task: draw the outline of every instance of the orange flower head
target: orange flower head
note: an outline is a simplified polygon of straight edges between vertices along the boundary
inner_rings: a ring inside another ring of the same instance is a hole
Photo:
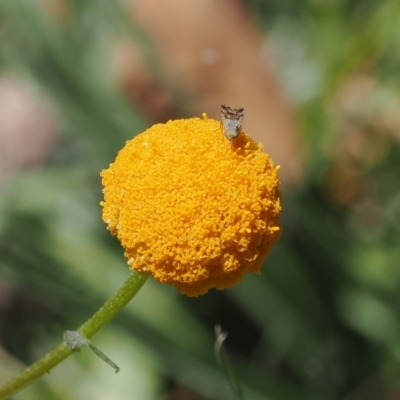
[[[171,284],[188,296],[197,296],[205,293],[211,288],[223,289],[240,282],[244,274],[250,272],[258,273],[264,260],[282,232],[278,220],[281,210],[278,171],[269,156],[243,130],[232,142],[223,135],[220,122],[209,118],[204,114],[203,119],[195,118],[170,121],[165,124],[157,124],[126,143],[114,162],[101,173],[104,188],[103,219],[111,233],[119,239],[124,249],[128,265],[137,272],[151,275],[160,282]]]

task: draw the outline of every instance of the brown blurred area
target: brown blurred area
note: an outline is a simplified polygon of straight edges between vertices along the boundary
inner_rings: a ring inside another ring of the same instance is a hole
[[[400,116],[398,112],[400,105],[400,100],[397,94],[391,89],[380,86],[374,71],[376,67],[374,63],[370,63],[366,66],[351,74],[343,80],[331,102],[330,108],[335,136],[334,142],[329,148],[327,155],[332,161],[327,173],[326,184],[328,188],[329,197],[338,204],[347,205],[352,205],[363,199],[368,181],[368,171],[387,157],[393,144],[400,140]]]
[[[172,0],[165,2],[150,0],[126,0],[126,7],[133,22],[138,25],[153,43],[160,61],[155,74],[149,67],[139,45],[122,37],[115,43],[112,56],[115,73],[123,91],[151,122],[159,122],[185,115],[199,116],[205,111],[209,116],[219,119],[220,104],[225,103],[232,107],[245,107],[244,130],[263,145],[265,150],[281,168],[280,177],[283,185],[290,185],[301,180],[303,173],[302,148],[294,110],[284,97],[276,75],[269,68],[270,60],[266,60],[262,50],[265,45],[265,37],[252,19],[243,2],[231,0],[204,0],[200,2],[189,2],[185,0]],[[54,140],[57,129],[52,113],[44,108],[40,99],[32,100],[32,95],[17,85],[12,87],[4,82],[0,87],[0,101],[3,105],[1,114],[0,135],[1,151],[0,176],[12,170],[32,165],[44,159]],[[38,4],[60,24],[64,24],[74,17],[73,11],[62,0],[54,1],[40,0]],[[176,104],[184,104],[184,110],[176,108]]]

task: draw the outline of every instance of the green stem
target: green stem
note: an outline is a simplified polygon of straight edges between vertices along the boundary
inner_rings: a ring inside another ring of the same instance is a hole
[[[77,330],[89,339],[116,316],[137,293],[143,285],[147,279],[149,275],[143,275],[133,272],[118,291],[86,322]],[[0,400],[6,399],[23,389],[72,354],[73,350],[69,349],[64,342],[56,347],[35,363],[13,378],[0,387]]]

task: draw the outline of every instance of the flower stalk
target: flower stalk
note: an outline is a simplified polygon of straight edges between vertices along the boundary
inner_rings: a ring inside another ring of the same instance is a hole
[[[93,336],[117,315],[136,294],[141,288],[148,278],[148,276],[133,272],[118,291],[87,321],[77,330],[87,339]],[[70,356],[74,351],[64,341],[35,363],[7,382],[0,387],[0,400],[6,399],[17,393],[56,366],[62,361]]]

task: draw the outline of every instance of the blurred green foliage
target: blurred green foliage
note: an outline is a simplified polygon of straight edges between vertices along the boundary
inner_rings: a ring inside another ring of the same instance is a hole
[[[213,352],[215,323],[230,333],[225,343],[243,387],[245,399],[340,399],[355,400],[397,398],[400,394],[400,156],[397,116],[389,111],[398,107],[400,98],[400,2],[390,1],[287,0],[282,2],[254,0],[248,4],[258,24],[268,32],[270,42],[279,56],[282,84],[299,110],[301,129],[306,149],[307,174],[300,188],[283,191],[283,236],[266,262],[262,276],[249,276],[233,290],[215,291],[196,299],[186,298],[171,288],[149,282],[120,317],[92,340],[122,368],[118,375],[88,352],[75,355],[37,383],[19,394],[15,399],[81,399],[86,398],[153,399],[169,393],[170,398],[232,399]],[[63,331],[79,326],[122,284],[128,273],[119,244],[105,230],[100,217],[101,188],[99,174],[128,139],[148,126],[146,121],[125,98],[111,74],[107,56],[113,38],[122,33],[133,36],[142,47],[153,70],[156,56],[145,36],[128,20],[120,3],[111,1],[69,1],[75,16],[63,25],[51,19],[30,1],[0,1],[0,66],[3,76],[21,77],[35,82],[52,103],[63,125],[59,140],[45,166],[23,171],[2,185],[0,195],[0,276],[3,287],[11,288],[12,298],[0,316],[0,340],[3,348],[16,359],[11,363],[1,359],[0,380],[18,371],[16,360],[29,364],[61,340]],[[340,152],[355,131],[364,140],[356,152]],[[366,96],[356,96],[364,78],[374,83]],[[180,387],[189,388],[197,397],[173,397]],[[356,105],[346,109],[346,99],[354,95]],[[356,195],[344,196],[357,187]]]

